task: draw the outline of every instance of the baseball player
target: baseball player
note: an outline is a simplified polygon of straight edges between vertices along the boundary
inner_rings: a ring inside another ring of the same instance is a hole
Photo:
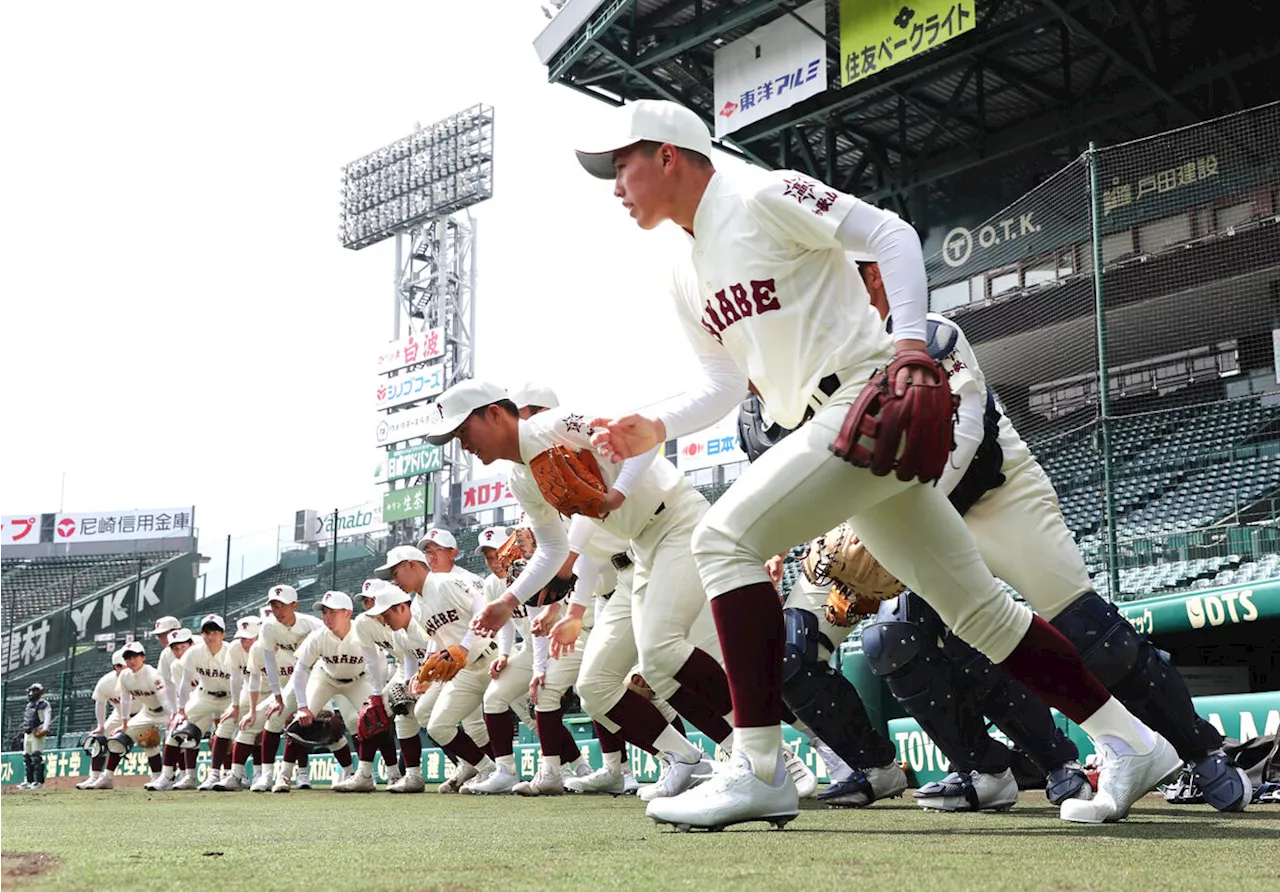
[[[181,658],[193,646],[194,638],[192,631],[180,626],[178,629],[164,634],[168,644],[157,660],[157,664],[167,666],[165,670],[157,669],[166,685],[173,692],[175,712],[176,711],[177,693],[183,683]],[[175,747],[172,756],[183,772],[190,772],[193,779],[198,757],[198,749],[179,749]],[[162,733],[162,760],[168,752],[167,733]],[[153,785],[160,781],[159,776],[149,780],[144,789],[153,789]],[[189,683],[193,689],[199,684],[194,678]]]
[[[968,526],[988,567],[1035,605],[1039,613],[1079,649],[1086,665],[1128,709],[1173,745],[1181,759],[1193,765],[1197,783],[1209,803],[1221,811],[1243,810],[1253,794],[1248,776],[1222,751],[1222,735],[1195,712],[1188,690],[1176,668],[1109,603],[1092,590],[1085,565],[1059,507],[1055,490],[990,389],[972,348],[958,324],[940,315],[928,314],[928,348],[946,372],[951,390],[960,397],[955,432],[956,450],[939,483]],[[900,677],[917,669],[894,645],[894,626],[888,625],[863,638],[863,647],[877,673]],[[879,264],[863,261],[857,267],[874,307],[891,331],[894,324]],[[928,605],[909,603],[910,593],[881,611],[881,619],[902,622],[913,616],[930,617]],[[1107,807],[1075,803],[1067,807],[1077,821],[1105,820]],[[1112,748],[1103,759],[1117,757]]]
[[[951,629],[1117,754],[1102,768],[1094,814],[1121,819],[1133,801],[1176,769],[1177,754],[1107,692],[1060,633],[1000,590],[963,522],[936,487],[872,473],[833,451],[855,402],[878,370],[895,364],[886,400],[906,397],[908,387],[938,385],[941,371],[925,350],[927,289],[919,238],[901,219],[794,171],[716,171],[710,162],[710,135],[698,115],[672,102],[645,100],[619,109],[616,135],[577,157],[590,174],[615,181],[614,193],[643,229],[671,219],[690,235],[691,259],[673,292],[678,316],[703,368],[703,384],[649,414],[597,420],[594,440],[615,461],[642,455],[668,439],[703,429],[736,408],[749,389],[757,393],[780,425],[800,428],[746,470],[703,518],[693,536],[693,555],[715,615],[733,698],[736,749],[729,768],[695,791],[649,804],[648,816],[681,827],[713,828],[748,820],[767,820],[780,827],[797,815],[797,793],[780,757],[782,614],[764,563],[795,541],[822,534],[844,520],[886,569],[931,602]],[[879,261],[896,322],[891,338],[868,302],[848,250]],[[915,419],[922,428],[950,423],[941,416]],[[843,453],[853,459],[860,444],[856,434]]]
[[[349,595],[339,591],[328,591],[313,606],[322,612],[323,628],[312,631],[297,649],[292,685],[298,707],[293,719],[307,727],[331,699],[340,698],[343,717],[349,732],[354,736],[359,707],[374,693],[369,671],[384,662],[352,627],[353,604]],[[352,764],[352,754],[344,738],[328,746],[341,769],[335,777],[332,789],[337,792]],[[372,742],[358,740],[360,787],[372,783],[373,756],[376,751]]]
[[[42,685],[36,683],[29,686],[27,693],[28,700],[24,707],[21,729],[23,736],[23,752],[25,780],[15,788],[22,790],[42,789],[45,779],[45,766],[43,755],[45,740],[49,732],[53,716],[51,704],[43,696],[44,690]],[[88,785],[87,781],[76,786],[84,790]]]
[[[656,448],[619,469],[606,461],[599,469],[603,486],[609,487],[601,504],[604,518],[574,517],[568,537],[561,525],[559,510],[545,496],[529,466],[554,460],[559,449],[592,456],[591,428],[583,416],[558,409],[523,419],[500,386],[472,379],[455,385],[439,397],[440,416],[429,429],[428,438],[437,445],[458,436],[464,448],[485,463],[504,458],[513,461],[509,484],[531,522],[539,546],[533,559],[504,595],[487,607],[475,626],[489,635],[502,627],[515,607],[538,596],[571,558],[581,554],[597,527],[631,543],[637,557],[632,605],[634,639],[643,676],[656,693],[713,740],[729,749],[732,731],[724,717],[731,711],[723,670],[715,656],[689,642],[691,626],[707,606],[690,555],[689,538],[708,503],[669,462],[655,462]],[[587,712],[611,730],[626,726],[630,739],[639,745],[657,745],[670,769],[663,791],[667,796],[685,789],[710,771],[700,751],[669,726],[655,709],[639,707],[640,697],[625,697],[625,689],[609,689],[606,702],[592,702],[585,683],[579,687]],[[581,631],[581,614],[560,631],[572,641]],[[588,584],[579,578],[582,591],[578,605],[584,612],[593,594]]]
[[[262,732],[261,748],[264,766],[278,764],[271,792],[288,793],[293,786],[295,767],[299,789],[309,788],[309,782],[305,775],[308,753],[302,745],[291,739],[287,742],[280,763],[274,762],[285,721],[296,712],[298,703],[292,683],[296,662],[296,650],[311,633],[324,628],[320,618],[297,612],[298,598],[295,588],[287,585],[275,585],[267,591],[268,607],[272,613],[272,621],[265,624],[260,635],[265,676],[272,699],[266,710],[267,719]],[[256,717],[260,694],[250,689],[250,716]]]
[[[166,684],[158,671],[146,664],[145,648],[141,642],[135,641],[126,644],[120,651],[126,667],[117,676],[120,715],[129,717],[122,721],[120,730],[108,740],[109,754],[105,769],[95,783],[84,785],[89,789],[110,789],[113,785],[113,775],[123,756],[137,743],[141,743],[144,736],[154,737],[155,743],[144,747],[151,771],[151,782],[159,778],[162,768],[159,742],[165,732],[176,705],[175,693],[171,685]]]
[[[85,744],[91,755],[91,778],[98,773],[91,788],[88,780],[76,786],[80,789],[110,788],[110,783],[103,780],[118,765],[123,751],[110,745],[111,741],[123,728],[125,717],[121,710],[121,699],[118,676],[126,667],[123,649],[112,653],[112,669],[99,678],[91,695],[95,705],[96,728],[88,734]],[[140,703],[132,703],[131,708],[135,715],[142,707]]]
[[[181,622],[174,616],[165,616],[157,619],[152,630],[149,634],[157,638],[161,647],[156,663],[156,668],[162,680],[172,689],[171,677],[172,673],[172,664],[175,658],[173,651],[169,647],[172,635],[182,629]]]
[[[228,763],[212,786],[215,791],[232,792],[250,789],[255,781],[247,776],[246,763],[254,752],[265,717],[260,720],[255,713],[254,722],[245,727],[241,722],[241,716],[248,717],[249,710],[248,695],[253,672],[262,672],[252,664],[252,650],[259,637],[262,621],[258,615],[250,615],[237,620],[233,644],[229,647],[228,664],[232,671],[232,704],[220,718],[219,729],[227,722],[233,730]],[[255,770],[261,772],[261,758],[255,758]]]
[[[384,666],[380,668],[376,676],[383,679],[383,685],[375,690],[375,696],[380,697],[385,705],[382,710],[387,712],[391,699],[390,692],[392,684],[399,684],[403,689],[397,696],[408,697],[400,661],[401,651],[393,633],[389,632],[377,617],[371,616],[366,619],[357,618],[352,622],[384,661]],[[375,746],[382,755],[387,775],[387,787],[389,792],[406,792],[400,782],[403,778],[397,754],[397,731],[394,723],[374,739]],[[361,598],[363,610],[367,611],[375,605],[377,591],[391,583],[373,577],[362,584]]]
[[[225,646],[225,622],[220,615],[208,614],[201,619],[201,642],[193,644],[182,656],[176,666],[182,677],[176,692],[176,709],[170,723],[171,729],[165,744],[161,776],[144,787],[155,791],[197,789],[194,770],[184,769],[180,778],[174,780],[182,750],[198,751],[202,737],[231,704],[231,673],[227,667],[227,650]],[[211,766],[218,765],[229,738],[219,738],[216,733],[210,747],[214,750]],[[217,769],[210,767],[210,776]]]
[[[444,793],[459,792],[465,782],[495,770],[494,762],[481,747],[490,743],[481,717],[478,730],[484,743],[458,724],[480,713],[489,678],[488,667],[497,654],[496,641],[479,639],[471,629],[471,621],[484,607],[483,583],[475,575],[453,564],[458,550],[451,532],[432,528],[423,538],[428,554],[421,549],[402,545],[389,551],[385,563],[374,571],[378,577],[392,582],[405,593],[416,592],[422,595],[422,632],[439,647],[424,666],[444,663],[448,668],[434,680],[445,681],[433,704],[426,696],[429,685],[415,677],[409,686],[410,693],[420,697],[414,711],[427,733],[459,766],[453,777],[436,789]]]

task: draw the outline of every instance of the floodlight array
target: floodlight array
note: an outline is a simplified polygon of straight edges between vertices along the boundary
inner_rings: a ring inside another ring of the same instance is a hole
[[[413,228],[430,219],[445,216],[490,198],[493,190],[493,108],[477,105],[435,123],[344,166],[342,173],[342,195],[339,240],[345,247],[357,250]]]

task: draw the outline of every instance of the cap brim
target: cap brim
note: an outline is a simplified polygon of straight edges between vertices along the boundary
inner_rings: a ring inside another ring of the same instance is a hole
[[[387,564],[377,567],[373,571],[376,578],[386,581],[391,579],[391,572],[396,564],[387,563]]]
[[[367,615],[376,616],[380,616],[387,610],[394,606],[401,604],[409,603],[409,599],[406,598],[405,600],[397,601],[393,603],[389,603],[380,608],[376,604],[363,612]]]
[[[457,428],[461,425],[461,421],[446,432],[436,433],[429,433],[426,437],[427,441],[432,445],[443,446],[453,440],[456,435]]]
[[[616,174],[613,159],[616,152],[635,144],[633,142],[625,145],[602,151],[591,152],[580,150],[574,150],[577,158],[582,166],[588,173],[597,178],[611,180],[615,178]]]

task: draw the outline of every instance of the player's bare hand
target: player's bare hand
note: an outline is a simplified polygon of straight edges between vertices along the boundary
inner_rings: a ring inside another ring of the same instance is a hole
[[[601,507],[605,512],[610,513],[619,509],[625,501],[626,497],[623,493],[616,489],[610,488],[601,499]]]
[[[665,424],[659,419],[646,417],[638,414],[633,414],[616,418],[597,418],[592,420],[591,425],[595,430],[591,437],[592,443],[601,454],[616,463],[646,452],[666,439]]]
[[[506,667],[510,658],[506,655],[500,655],[490,663],[488,671],[491,679],[497,679],[502,672]]]
[[[785,551],[784,553],[773,556],[766,562],[765,567],[770,579],[776,587],[780,586],[783,576],[783,567],[786,555]]]
[[[239,723],[239,728],[242,730],[248,730],[256,721],[256,710],[251,709]]]
[[[531,633],[536,636],[545,636],[558,620],[561,605],[558,602],[546,605],[531,623]]]
[[[314,717],[311,711],[306,707],[301,707],[295,715],[295,719],[304,727],[308,727],[312,724]]]
[[[90,736],[101,735],[105,735],[105,730],[101,725],[90,732]]]
[[[549,633],[549,653],[552,658],[559,659],[565,655],[573,653],[582,627],[582,621],[580,617],[569,616],[556,623]]]
[[[894,391],[897,396],[904,396],[908,386],[913,383],[924,384],[937,384],[937,376],[930,366],[908,363],[898,370],[897,376],[894,382]],[[927,346],[924,341],[913,339],[905,339],[895,343],[895,352],[900,353],[909,350],[922,352],[927,354]]]
[[[507,624],[513,612],[507,598],[501,597],[490,603],[472,619],[471,629],[480,635],[490,637]]]
[[[409,682],[408,689],[411,694],[416,697],[425,693],[430,686],[430,682],[424,682],[415,678]]]
[[[534,674],[529,686],[529,694],[532,704],[536,707],[538,703],[538,690],[546,685],[546,672],[542,672]]]
[[[219,716],[219,722],[238,719],[239,709],[238,704],[233,704]]]
[[[278,713],[282,713],[285,708],[284,700],[282,695],[275,695],[271,703],[268,705],[266,715],[268,719]]]

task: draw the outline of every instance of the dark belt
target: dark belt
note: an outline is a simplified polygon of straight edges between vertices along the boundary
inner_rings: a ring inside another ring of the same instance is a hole
[[[330,676],[331,681],[338,683],[349,683],[353,682],[356,678],[341,678]]]
[[[810,397],[811,403],[816,400],[821,405],[831,398],[839,388],[841,383],[839,378],[834,372],[820,380],[817,392]],[[813,417],[815,410],[811,404],[806,409],[802,419],[801,424],[805,423]],[[822,394],[826,399],[817,400],[818,392]]]
[[[204,692],[210,697],[221,698],[230,696],[228,691],[218,692],[214,691],[208,691]]]
[[[615,569],[619,571],[623,571],[632,566],[633,562],[626,552],[620,552],[611,556],[610,560]]]
[[[654,512],[653,517],[660,515],[665,509],[665,502],[662,502],[657,508]]]

